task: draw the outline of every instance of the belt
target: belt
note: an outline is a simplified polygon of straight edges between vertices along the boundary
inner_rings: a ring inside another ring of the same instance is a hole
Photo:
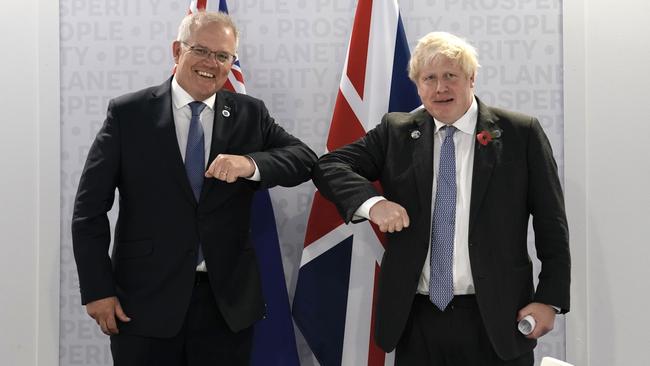
[[[455,295],[449,304],[447,309],[454,309],[455,307],[464,308],[468,308],[477,307],[476,296],[472,294],[470,295]],[[425,301],[429,304],[433,306],[437,309],[437,307],[431,303],[428,295],[420,294],[416,294],[415,299],[421,301]]]

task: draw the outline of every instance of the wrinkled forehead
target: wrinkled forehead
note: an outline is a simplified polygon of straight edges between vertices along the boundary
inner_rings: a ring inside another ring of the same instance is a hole
[[[227,47],[229,51],[234,52],[236,49],[236,40],[234,32],[228,25],[219,23],[213,22],[212,23],[202,24],[198,24],[190,33],[190,41],[205,47],[214,49]]]
[[[423,71],[424,69],[433,70],[431,69],[440,70],[458,70],[462,71],[462,68],[458,59],[451,58],[441,53],[435,53],[426,58],[422,67]]]

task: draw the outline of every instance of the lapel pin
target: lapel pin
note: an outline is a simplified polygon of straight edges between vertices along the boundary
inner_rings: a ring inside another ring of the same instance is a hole
[[[413,130],[412,132],[411,130],[411,135],[410,135],[412,139],[416,139],[415,140],[420,138],[421,134],[422,133],[418,130]]]
[[[222,112],[222,115],[227,118],[228,117],[230,116],[230,112],[226,109],[225,108]]]

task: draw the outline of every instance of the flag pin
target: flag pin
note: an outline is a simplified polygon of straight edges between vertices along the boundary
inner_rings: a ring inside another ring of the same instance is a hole
[[[419,139],[421,135],[421,132],[419,130],[415,130],[411,132],[411,138],[414,139]]]
[[[222,115],[227,118],[228,117],[230,116],[230,112],[228,110],[224,109],[222,112]]]

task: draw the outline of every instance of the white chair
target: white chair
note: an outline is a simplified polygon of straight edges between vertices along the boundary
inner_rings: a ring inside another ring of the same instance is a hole
[[[542,361],[540,366],[574,366],[571,364],[563,361],[550,357],[543,357]]]

